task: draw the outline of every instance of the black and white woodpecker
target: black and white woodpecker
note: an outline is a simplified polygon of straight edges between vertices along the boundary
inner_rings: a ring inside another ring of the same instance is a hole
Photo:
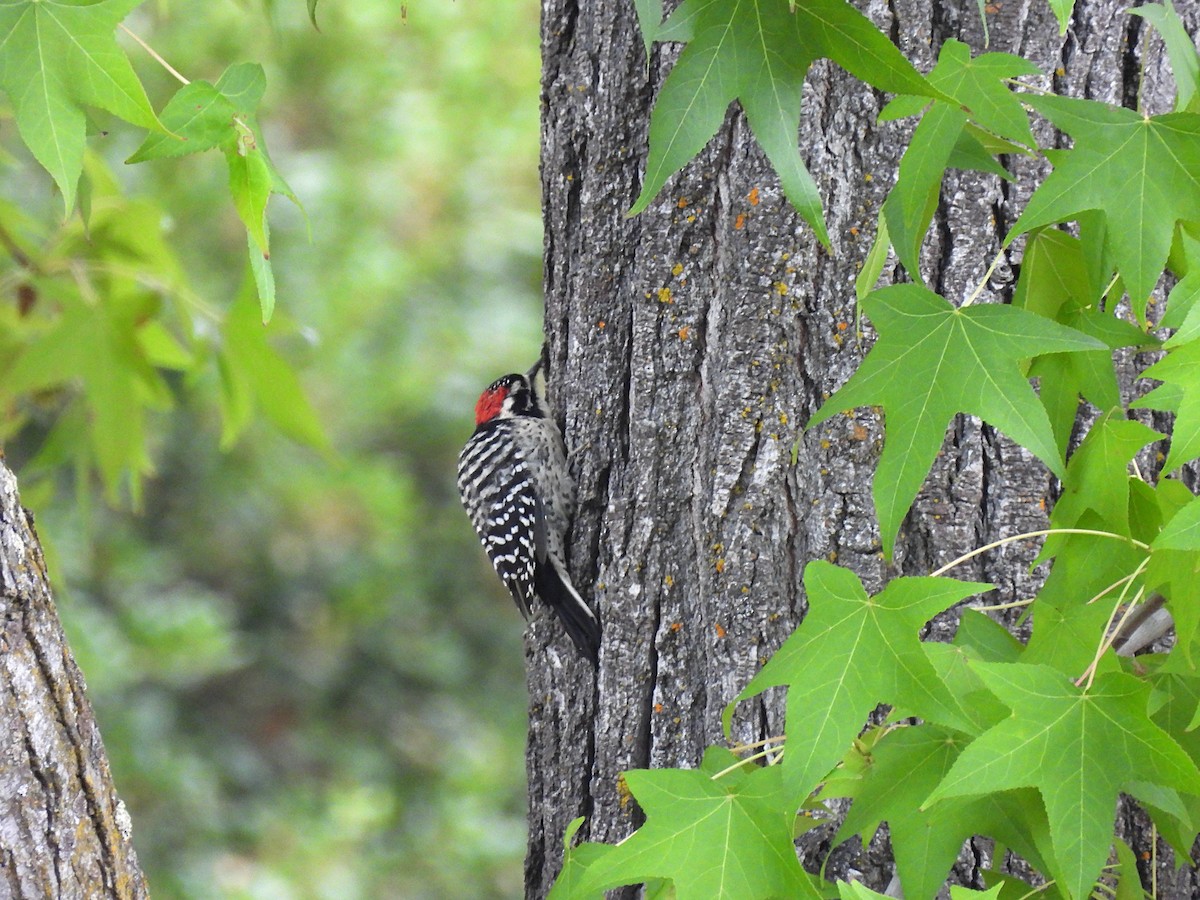
[[[483,391],[476,405],[476,429],[461,453],[458,464],[458,486],[462,502],[495,569],[527,620],[531,613],[531,603],[535,594],[556,613],[579,652],[596,664],[601,634],[598,620],[572,584],[565,563],[566,533],[575,510],[575,485],[569,473],[563,439],[546,399],[545,380],[540,359],[527,374],[508,374],[496,380]]]

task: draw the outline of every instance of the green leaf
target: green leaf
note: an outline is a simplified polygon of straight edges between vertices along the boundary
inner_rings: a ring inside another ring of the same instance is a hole
[[[307,0],[307,7],[309,16],[311,23],[315,29],[319,30],[316,17],[316,13],[318,2],[318,0]]]
[[[1108,349],[1091,352],[1046,355],[1035,359],[1029,371],[1030,376],[1041,378],[1040,398],[1048,413],[1060,453],[1065,453],[1075,424],[1080,395],[1104,411],[1122,404],[1111,351],[1120,347],[1157,344],[1156,340],[1133,325],[1104,312],[1096,305],[1103,286],[1093,283],[1080,240],[1056,229],[1041,229],[1027,243],[1013,304],[1081,331],[1105,343]]]
[[[1170,0],[1166,0],[1162,5],[1150,4],[1129,9],[1130,14],[1141,16],[1156,27],[1162,36],[1167,49],[1177,88],[1175,111],[1198,111],[1192,107],[1200,84],[1200,57],[1193,42]]]
[[[1072,677],[1078,676],[1092,662],[1108,621],[1109,614],[1123,593],[1128,600],[1137,594],[1138,585],[1122,581],[1135,572],[1147,560],[1145,552],[1126,542],[1100,536],[1072,534],[1057,536],[1040,558],[1053,555],[1054,564],[1032,607],[1036,625],[1020,661],[1027,663],[1045,663]],[[1104,523],[1093,512],[1085,512],[1075,524],[1082,528],[1104,530]],[[1106,654],[1101,661],[1103,666],[1115,666],[1112,654]]]
[[[1166,357],[1143,371],[1141,377],[1162,380],[1164,384],[1152,390],[1131,404],[1131,408],[1147,408],[1177,412],[1172,431],[1170,450],[1163,467],[1163,473],[1171,473],[1200,455],[1200,339],[1170,348]]]
[[[276,300],[274,275],[269,258],[258,250],[252,237],[248,235],[247,239],[250,267],[260,304],[261,318],[263,325],[268,325],[273,315]]]
[[[1015,662],[1019,658],[1023,647],[1004,626],[996,622],[984,613],[973,609],[965,609],[962,613],[954,640],[954,645],[968,649],[983,661],[1002,662]]]
[[[1001,885],[997,885],[985,891],[980,891],[956,885],[950,885],[950,896],[951,900],[999,900],[1002,887]]]
[[[220,147],[224,151],[230,174],[230,188],[235,207],[247,229],[251,245],[250,262],[260,302],[263,322],[269,322],[275,306],[275,282],[269,259],[269,230],[265,213],[270,194],[279,193],[288,197],[303,211],[302,205],[270,161],[255,116],[266,86],[265,74],[258,64],[240,64],[229,67],[215,85],[194,81],[179,91],[164,110],[164,119],[183,140],[152,134],[127,162],[136,162],[168,156],[178,156]]]
[[[947,773],[967,742],[965,737],[937,726],[919,725],[891,730],[871,751],[870,760],[853,792],[824,792],[822,797],[853,796],[853,805],[834,839],[835,844],[857,833],[869,841],[882,820],[887,820],[897,869],[906,896],[932,897],[938,894],[947,873],[962,848],[963,841],[976,834],[987,835],[1007,844],[1044,871],[1051,871],[1044,860],[1050,848],[1049,826],[1037,794],[1030,789],[945,801],[923,811],[919,806]]]
[[[222,410],[224,418],[221,446],[226,449],[235,442],[248,422],[254,407],[260,408],[264,416],[290,437],[327,454],[332,452],[328,439],[315,413],[305,396],[295,372],[266,340],[267,330],[261,322],[261,308],[247,282],[230,310],[223,329],[224,346],[218,356],[222,386]]]
[[[1059,24],[1060,32],[1060,36],[1065,34],[1071,18],[1073,11],[1075,0],[1049,0],[1049,4],[1054,13]]]
[[[1125,419],[1123,411],[1112,411],[1096,421],[1068,464],[1062,495],[1054,507],[1051,522],[1053,528],[1070,528],[1077,524],[1085,510],[1093,510],[1101,517],[1104,529],[1124,535],[1130,535],[1129,513],[1130,495],[1128,467],[1131,461],[1143,447],[1162,438],[1160,433],[1136,421]],[[1052,553],[1053,537],[1047,541],[1046,553]]]
[[[62,193],[67,214],[74,208],[76,188],[82,169],[86,130],[84,106],[100,107],[137,126],[158,131],[163,128],[150,105],[140,81],[114,39],[114,28],[143,0],[103,0],[91,3],[42,2],[38,0],[0,0],[0,86],[8,93],[20,135],[38,161],[51,174]]]
[[[700,769],[635,770],[625,773],[626,784],[646,815],[646,823],[626,840],[591,861],[568,896],[576,897],[617,886],[644,882],[653,878],[669,878],[674,884],[678,900],[752,900],[776,897],[805,897],[817,900],[820,895],[798,862],[793,843],[795,808],[787,802],[780,767],[739,767],[714,780],[713,774],[738,761],[730,752],[710,747]]]
[[[947,798],[978,795],[1024,787],[1037,787],[1046,806],[1055,855],[1065,874],[1067,889],[1077,898],[1087,897],[1109,854],[1117,794],[1138,779],[1184,791],[1193,791],[1200,782],[1200,770],[1172,738],[1148,718],[1149,685],[1118,671],[1100,675],[1090,687],[1080,688],[1060,672],[1043,665],[976,663],[975,667],[990,689],[1013,710],[1013,716],[985,733],[964,750],[943,781],[928,799],[927,806]]]
[[[931,810],[918,810],[919,806],[949,770],[968,739],[932,724],[898,729],[880,742],[872,753],[872,760],[862,787],[855,793],[853,805],[834,839],[835,845],[855,834],[861,834],[866,844],[884,819],[888,821],[897,870],[906,896],[931,897],[936,896],[965,839],[981,830],[973,821],[979,810],[971,801],[953,801]]]
[[[923,651],[935,669],[941,682],[957,700],[970,724],[964,733],[976,736],[993,725],[1007,713],[1006,709],[994,699],[969,664],[971,660],[985,658],[974,649],[961,645],[927,641],[922,644]]]
[[[227,150],[225,154],[230,174],[229,184],[235,207],[258,251],[264,257],[269,257],[269,247],[267,238],[265,218],[266,207],[271,191],[271,172],[264,153],[255,146],[246,146],[243,150]]]
[[[855,75],[882,89],[921,94],[929,92],[928,85],[897,49],[868,19],[843,0],[801,0],[790,13],[786,0],[685,0],[657,36],[678,39],[680,31],[693,35],[664,84],[651,115],[649,156],[643,188],[629,214],[641,213],[673,174],[702,149],[720,126],[730,103],[739,99],[753,131],[779,175],[785,194],[828,248],[829,242],[817,189],[800,156],[797,137],[804,80],[810,63],[827,56]],[[674,24],[681,19],[689,23],[685,30]]]
[[[1171,517],[1151,545],[1153,551],[1166,550],[1196,551],[1200,549],[1200,499],[1195,499]]]
[[[967,119],[963,111],[948,104],[935,103],[927,111],[916,129],[901,161],[897,183],[885,200],[883,211],[890,235],[898,257],[911,277],[919,279],[919,262],[920,248],[936,209],[939,190],[946,167]]]
[[[647,58],[650,56],[652,45],[658,39],[658,34],[663,23],[663,0],[634,0],[635,7],[644,48]]]
[[[236,106],[215,87],[205,81],[194,81],[181,88],[163,109],[161,117],[164,124],[173,134],[151,134],[126,162],[136,163],[151,159],[182,156],[205,151],[234,141],[236,137],[233,127],[233,119],[238,113]]]
[[[242,63],[229,66],[215,85],[218,91],[236,107],[240,116],[249,119],[255,114],[265,92],[266,78],[262,66],[256,63]]]
[[[584,817],[578,817],[568,824],[564,838],[564,859],[563,866],[548,895],[546,900],[603,900],[604,895],[603,891],[597,890],[585,892],[579,889],[578,885],[588,867],[615,849],[612,845],[596,843],[585,843],[573,848],[572,841],[584,821]]]
[[[820,560],[809,563],[803,576],[809,611],[802,623],[737,698],[735,704],[775,686],[787,685],[787,744],[782,765],[793,797],[804,798],[826,775],[861,730],[868,714],[881,702],[891,703],[931,721],[967,730],[972,726],[954,698],[946,691],[919,640],[921,628],[932,616],[969,596],[991,589],[991,585],[938,578],[896,578],[879,595],[869,597],[855,573]],[[725,711],[728,720],[733,704]]]
[[[855,287],[856,299],[860,302],[874,290],[885,265],[888,256],[890,245],[890,238],[885,217],[881,209],[877,222],[877,232],[869,252],[855,280]]]
[[[1063,97],[1026,95],[1026,101],[1074,139],[1072,150],[1051,152],[1054,171],[1036,191],[1005,241],[1036,227],[1075,218],[1086,210],[1102,210],[1108,225],[1105,236],[1139,319],[1144,321],[1147,301],[1167,260],[1177,221],[1200,221],[1200,115],[1181,113],[1146,118],[1133,111],[1096,102]]]
[[[958,310],[941,297],[913,284],[887,287],[871,295],[862,306],[879,331],[879,339],[851,379],[825,403],[808,424],[809,429],[844,409],[881,404],[887,417],[887,434],[873,486],[885,553],[890,556],[898,529],[940,447],[949,421],[959,411],[979,415],[1041,458],[1060,478],[1065,473],[1046,413],[1019,366],[1021,360],[1044,353],[1102,349],[1102,342],[1021,309],[998,305],[977,305]]]
[[[1193,662],[1193,648],[1200,631],[1200,499],[1195,499],[1172,516],[1151,544],[1152,554],[1146,572],[1146,590],[1156,590],[1163,595],[1171,612],[1177,637],[1177,647],[1189,664]]]
[[[840,881],[836,883],[839,900],[888,900],[887,896],[874,891],[860,882],[856,881],[850,882]]]
[[[993,52],[972,59],[967,44],[951,39],[942,46],[937,64],[928,77],[929,84],[953,102],[937,101],[926,110],[903,156],[896,185],[885,202],[884,211],[897,254],[911,276],[919,280],[919,252],[936,208],[940,187],[947,167],[966,168],[989,172],[1012,179],[979,139],[980,129],[967,130],[968,120],[1002,138],[1032,147],[1034,143],[1027,116],[1017,98],[1008,88],[1005,79],[1018,75],[1036,74],[1038,69],[1019,57]],[[915,114],[926,101],[920,97],[899,97],[882,112],[880,119]]]
[[[1115,872],[1118,880],[1115,893],[1114,900],[1144,900],[1146,894],[1142,887],[1140,875],[1135,854],[1123,840],[1118,839],[1114,841],[1117,858],[1117,866]]]
[[[77,296],[59,292],[63,312],[59,320],[20,354],[5,374],[0,392],[6,398],[36,390],[80,384],[86,404],[89,446],[110,503],[117,504],[123,478],[127,475],[135,506],[140,498],[140,477],[153,469],[145,447],[145,415],[148,408],[165,408],[171,405],[171,393],[149,363],[136,338],[137,322],[144,313],[142,306],[114,296],[102,302],[86,302]]]
[[[992,174],[1009,181],[1015,181],[1013,177],[997,160],[981,138],[987,134],[968,122],[959,135],[947,163],[948,167],[964,170],[972,170]]]
[[[1019,76],[1040,74],[1039,68],[1021,57],[1005,53],[985,53],[972,60],[969,46],[952,38],[942,45],[937,64],[928,77],[929,83],[949,96],[966,109],[973,122],[999,136],[1031,148],[1035,143],[1027,116],[1018,97],[1008,87],[1007,80]]]

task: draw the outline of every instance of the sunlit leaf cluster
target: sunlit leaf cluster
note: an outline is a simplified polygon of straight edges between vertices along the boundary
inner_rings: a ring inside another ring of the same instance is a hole
[[[172,74],[185,84],[157,112],[117,39],[118,27],[132,36],[122,21],[142,0],[105,0],[95,3],[6,0],[0,4],[0,80],[22,143],[57,185],[65,217],[54,223],[28,214],[15,204],[0,205],[0,243],[7,257],[0,279],[19,302],[0,307],[0,400],[5,410],[0,439],[33,427],[47,435],[30,474],[73,468],[83,494],[95,473],[112,503],[140,504],[143,478],[154,470],[148,417],[175,407],[180,389],[214,383],[223,418],[222,443],[230,446],[258,410],[292,436],[321,448],[326,441],[293,373],[260,333],[276,306],[266,210],[272,192],[299,202],[269,158],[255,114],[267,84],[260,64],[234,64],[213,84]],[[126,195],[111,171],[87,145],[110,114],[121,128],[146,131],[143,143],[127,160],[132,164],[219,149],[227,162],[232,210],[246,229],[251,307],[205,302],[194,292],[171,240],[168,213],[149,199]]]

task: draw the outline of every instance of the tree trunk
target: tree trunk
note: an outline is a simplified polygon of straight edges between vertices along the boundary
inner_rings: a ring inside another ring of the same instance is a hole
[[[131,842],[129,816],[115,792],[104,747],[85,690],[84,679],[71,656],[51,596],[41,549],[29,513],[20,506],[15,478],[0,456],[0,691],[0,898],[16,900],[54,898],[142,898],[148,894]]]
[[[580,509],[573,529],[572,572],[597,609],[605,631],[599,673],[594,678],[547,617],[537,620],[528,642],[530,703],[528,897],[544,897],[561,864],[563,831],[572,817],[587,815],[582,837],[613,842],[640,824],[618,778],[626,768],[697,765],[707,744],[721,742],[720,713],[801,619],[806,606],[800,577],[807,561],[825,558],[853,568],[873,592],[895,574],[921,574],[995,538],[1045,527],[1053,478],[1039,461],[973,418],[958,419],[901,535],[893,564],[883,561],[870,491],[882,430],[879,418],[864,409],[806,434],[801,427],[826,397],[849,377],[867,349],[856,337],[854,283],[913,122],[876,123],[886,98],[825,61],[810,71],[799,143],[823,195],[834,253],[826,253],[788,203],[737,108],[703,153],[639,217],[624,217],[641,187],[650,108],[677,48],[655,46],[647,63],[630,1],[543,0],[542,176],[545,225],[546,326],[551,349],[551,381],[579,484]],[[1040,65],[1058,92],[1122,103],[1134,97],[1147,29],[1122,0],[1079,0],[1069,33],[1062,39],[1046,0],[1007,0],[989,7],[990,50],[1018,52]],[[956,302],[974,291],[1032,190],[1030,161],[1018,159],[1019,189],[976,173],[950,173],[922,259],[930,286]],[[981,53],[984,35],[975,0],[872,0],[862,9],[925,72],[945,40],[957,37]],[[989,603],[1030,595],[1042,574],[1026,571],[1038,547],[1010,545],[954,572],[956,577],[992,581],[1002,589]],[[844,877],[851,867],[878,890],[892,876],[885,836],[866,849],[848,845],[835,851],[826,874]],[[749,741],[783,733],[783,698],[775,691],[738,708],[734,738]],[[1157,35],[1151,42],[1143,96],[1151,112],[1169,108],[1165,55]],[[1174,873],[1159,847],[1161,896],[1190,896],[1194,871]],[[981,299],[1007,300],[1019,252],[998,265]],[[830,852],[831,827],[804,835],[801,858],[810,870]],[[978,886],[987,843],[961,856],[954,879]],[[1149,825],[1130,812],[1127,829],[1136,849],[1147,848]],[[930,628],[933,638],[952,635],[956,619],[948,614]]]

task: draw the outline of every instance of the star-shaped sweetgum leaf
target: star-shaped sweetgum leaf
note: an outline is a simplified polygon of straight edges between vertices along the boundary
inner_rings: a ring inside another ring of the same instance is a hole
[[[85,106],[99,107],[137,126],[153,130],[163,130],[135,73],[114,38],[114,29],[142,0],[0,0],[0,86],[8,93],[20,135],[38,161],[51,174],[62,193],[68,215],[74,206],[76,189],[82,169],[86,132]]]
[[[655,35],[658,40],[687,40],[687,44],[662,87],[651,115],[647,168],[643,188],[630,213],[643,211],[671,176],[699,152],[721,126],[730,103],[739,100],[752,130],[778,174],[785,194],[828,248],[829,242],[818,190],[800,155],[797,138],[805,77],[812,61],[826,57],[877,88],[908,94],[936,94],[892,42],[852,5],[841,0],[685,0]]]
[[[700,769],[633,770],[625,773],[626,784],[646,815],[646,823],[625,841],[600,853],[588,852],[589,844],[580,845],[572,854],[585,854],[582,864],[572,866],[570,888],[562,897],[592,897],[609,888],[661,878],[672,880],[678,900],[755,900],[782,897],[820,899],[811,877],[800,867],[793,843],[795,808],[788,802],[780,767],[735,766],[737,758],[721,748],[709,748]]]
[[[826,402],[808,423],[810,428],[838,412],[861,406],[882,405],[886,418],[886,438],[873,486],[884,550],[889,557],[901,523],[942,444],[947,425],[957,412],[978,415],[1041,458],[1059,478],[1066,475],[1048,417],[1020,366],[1022,361],[1041,354],[1104,349],[1102,341],[1029,312],[1006,305],[981,304],[959,309],[941,297],[915,284],[900,284],[873,292],[862,305],[878,331],[879,338],[851,379]]]
[[[851,796],[854,801],[834,840],[835,844],[859,833],[867,844],[882,820],[887,820],[897,868],[906,896],[933,897],[938,893],[965,840],[975,835],[987,835],[1006,844],[1043,872],[1048,872],[1050,838],[1045,813],[1035,791],[1030,789],[942,801],[925,810],[919,807],[946,774],[969,739],[963,735],[937,726],[927,724],[897,729],[876,744],[858,783],[849,790],[823,792],[822,797]]]
[[[1076,898],[1087,898],[1108,857],[1118,793],[1146,782],[1165,789],[1195,793],[1200,786],[1200,769],[1177,743],[1148,717],[1149,685],[1130,675],[1115,671],[1098,676],[1090,686],[1080,688],[1059,671],[1044,665],[981,662],[973,664],[990,690],[1012,710],[1012,716],[983,734],[963,751],[926,802],[927,807],[943,800],[1036,786],[1045,804],[1055,857],[1065,879],[1064,887]]]
[[[967,731],[971,721],[945,687],[924,651],[919,637],[922,626],[933,616],[969,596],[989,590],[992,585],[929,577],[903,577],[893,580],[879,594],[869,597],[855,573],[818,559],[805,567],[804,582],[809,610],[802,623],[737,698],[735,704],[774,686],[787,685],[786,747],[782,766],[788,788],[797,802],[807,796],[828,773],[862,729],[869,713],[880,703],[890,703],[905,713]],[[727,725],[734,704],[726,710]]]
[[[952,39],[943,44],[937,64],[928,77],[930,84],[946,93],[965,108],[974,122],[998,136],[1031,147],[1035,143],[1026,113],[1017,97],[1009,87],[1008,80],[1018,76],[1040,74],[1038,67],[1021,57],[1005,53],[984,53],[972,59],[968,44]]]
[[[1147,300],[1165,267],[1177,222],[1200,222],[1200,115],[1180,112],[1150,118],[1128,109],[1073,98],[1027,95],[1024,100],[1074,139],[1072,150],[1048,152],[1055,169],[1034,194],[1005,241],[1037,227],[1073,219],[1087,210],[1101,210],[1107,221],[1105,238],[1139,319],[1144,322]]]

